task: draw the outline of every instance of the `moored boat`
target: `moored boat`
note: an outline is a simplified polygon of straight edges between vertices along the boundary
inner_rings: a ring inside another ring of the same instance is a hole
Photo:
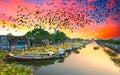
[[[95,45],[94,50],[99,49],[99,46],[96,46]]]
[[[65,50],[61,48],[58,49],[58,54],[60,55],[64,55],[65,54]]]
[[[77,49],[81,47],[79,45],[75,45],[75,47],[74,45],[72,49]]]
[[[16,56],[13,54],[9,54],[9,57],[13,58],[15,60],[26,60],[24,61],[29,60],[43,60],[52,59],[54,57],[52,56],[40,56],[32,55],[20,56]]]

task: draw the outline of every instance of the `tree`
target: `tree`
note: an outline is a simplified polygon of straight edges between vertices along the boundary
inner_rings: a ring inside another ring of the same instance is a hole
[[[54,34],[50,34],[48,39],[50,40],[48,41],[55,41],[55,37]]]
[[[7,39],[9,43],[9,47],[11,51],[11,44],[10,44],[13,39],[14,39],[14,34],[13,36],[10,32],[8,35],[7,33]]]
[[[48,32],[41,28],[37,28],[33,30],[28,32],[24,35],[25,40],[29,41],[28,46],[29,47],[33,46],[33,43],[40,42],[44,41],[43,42],[45,45],[46,43],[47,42],[42,40],[48,40],[46,39],[48,39],[50,34]],[[30,43],[30,44],[29,45],[29,43]]]
[[[32,46],[34,37],[32,32],[30,31],[28,32],[22,37],[26,40],[28,48],[30,48]]]
[[[59,43],[63,42],[68,38],[63,32],[58,31],[54,33],[56,43],[57,42],[61,42]]]
[[[50,35],[49,32],[44,30],[45,29],[40,28],[39,29],[35,29],[32,31],[34,35],[34,42],[41,42],[43,44],[41,45],[46,45],[48,41]]]
[[[48,40],[53,42],[54,41],[59,42],[63,42],[68,38],[63,32],[57,31],[56,33],[50,34],[48,33],[50,32],[43,30],[45,29],[39,28],[37,28],[33,30],[28,32],[24,35],[25,40],[29,40],[29,41],[31,44],[27,46],[31,47],[33,43],[39,42],[40,44],[40,42],[45,45],[48,43]],[[29,44],[29,43],[28,42],[28,44]]]
[[[41,41],[47,39],[48,39],[50,34],[48,32],[41,28],[37,29],[36,29],[32,31],[34,35],[34,40],[37,41]]]
[[[55,42],[55,38],[54,34],[50,34],[48,39],[50,44],[53,44]]]
[[[77,41],[83,41],[85,39],[77,38]]]

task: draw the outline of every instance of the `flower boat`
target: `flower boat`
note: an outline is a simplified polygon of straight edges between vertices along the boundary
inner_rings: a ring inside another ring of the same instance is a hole
[[[43,56],[31,55],[27,55],[23,56],[19,55],[21,56],[16,56],[13,54],[9,54],[9,57],[13,58],[15,60],[43,60],[52,59],[53,57],[54,56],[45,55],[47,56]]]

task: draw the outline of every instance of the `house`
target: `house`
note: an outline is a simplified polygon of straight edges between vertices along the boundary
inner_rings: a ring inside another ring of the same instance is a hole
[[[27,47],[26,42],[21,36],[15,36],[13,40],[11,41],[10,42],[11,48],[14,50],[21,50],[22,49],[23,50]]]
[[[5,50],[9,49],[9,43],[6,36],[5,35],[1,35],[0,38],[0,50]]]
[[[0,35],[0,50],[6,50],[10,49],[10,46],[12,50],[18,50],[25,49],[27,47],[26,42],[21,36],[15,36],[14,39],[9,42],[8,43],[7,36],[5,35]]]

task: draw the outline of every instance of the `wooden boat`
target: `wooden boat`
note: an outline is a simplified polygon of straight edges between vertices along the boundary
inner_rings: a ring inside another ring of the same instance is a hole
[[[95,45],[94,50],[99,49],[99,46],[96,46]]]
[[[79,46],[75,45],[77,46],[73,46],[72,49],[75,50],[79,49],[81,47]]]
[[[54,57],[52,56],[42,56],[44,57],[32,55],[22,56],[16,56],[13,54],[9,54],[9,57],[13,58],[15,60],[26,60],[24,61],[29,60],[43,60],[52,59]]]

